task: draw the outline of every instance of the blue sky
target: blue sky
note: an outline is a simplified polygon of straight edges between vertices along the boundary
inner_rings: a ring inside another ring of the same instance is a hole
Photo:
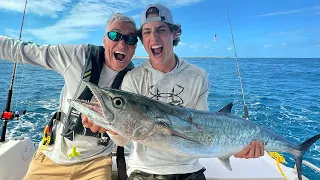
[[[27,12],[22,39],[35,42],[39,44],[94,44],[101,45],[106,22],[111,13],[121,12],[133,17],[139,26],[139,14],[147,4],[159,2],[167,6],[172,10],[175,22],[181,24],[183,32],[181,38],[181,42],[174,50],[180,56],[200,56],[233,57],[234,53],[224,0],[164,0],[160,1],[144,0],[55,0],[29,0],[27,8]],[[271,57],[320,58],[320,0],[227,0],[237,53],[239,57]],[[0,34],[14,38],[18,38],[24,5],[24,0],[0,0]],[[135,56],[143,56],[148,55],[139,41]],[[214,34],[217,34],[217,40],[214,42]]]

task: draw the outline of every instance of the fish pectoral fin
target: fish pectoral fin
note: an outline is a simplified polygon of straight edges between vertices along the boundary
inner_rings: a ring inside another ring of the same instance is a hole
[[[232,171],[232,168],[230,162],[230,157],[221,157],[223,158],[218,158],[221,162],[228,170]]]

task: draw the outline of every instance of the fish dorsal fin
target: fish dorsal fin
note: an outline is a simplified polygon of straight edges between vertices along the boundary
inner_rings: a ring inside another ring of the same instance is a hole
[[[228,113],[231,114],[231,110],[233,106],[233,103],[232,102],[228,104],[219,111],[220,112],[224,113]]]
[[[220,157],[222,158],[218,158],[222,163],[228,170],[232,171],[232,168],[230,163],[230,159],[229,158],[231,157]]]

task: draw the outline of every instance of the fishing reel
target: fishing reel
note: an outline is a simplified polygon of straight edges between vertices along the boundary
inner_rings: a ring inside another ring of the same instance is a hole
[[[26,110],[22,110],[24,111],[14,111],[16,112],[8,111],[3,111],[1,114],[1,120],[15,120],[13,119],[19,120],[19,118],[21,115],[25,115],[26,114]]]

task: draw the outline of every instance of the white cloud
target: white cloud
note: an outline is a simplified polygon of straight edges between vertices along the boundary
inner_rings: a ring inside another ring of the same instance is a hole
[[[19,39],[19,37],[20,31],[11,29],[5,29],[4,31],[6,36],[7,36],[14,39]],[[34,38],[32,36],[26,35],[23,33],[21,40],[26,41],[34,41]]]
[[[234,48],[231,46],[226,49],[228,50],[232,50]]]
[[[183,45],[186,45],[186,43],[185,43],[181,41],[180,40],[179,45],[185,46]]]
[[[315,7],[301,9],[286,11],[278,12],[270,13],[256,16],[259,17],[272,16],[279,15],[290,14],[303,12],[308,11],[319,9],[320,9],[320,6],[313,6]]]
[[[57,19],[54,24],[44,27],[24,29],[24,32],[28,35],[34,36],[49,44],[64,43],[85,38],[89,36],[89,33],[104,26],[108,17],[113,13],[125,13],[135,9],[142,8],[152,3],[161,3],[170,5],[169,7],[183,6],[202,1],[200,0],[179,0],[175,1],[169,0],[155,1],[139,0],[141,1],[131,0],[81,0],[72,3],[72,0],[36,0],[28,2],[27,9],[29,13],[41,16],[49,16]],[[16,0],[8,0],[0,3],[0,10],[23,12],[24,6],[24,1]],[[139,15],[134,15],[133,17],[137,22],[138,26]]]
[[[282,46],[286,46],[289,45],[285,42],[282,42],[281,44]]]
[[[19,37],[19,32],[16,30],[9,29],[5,29],[5,33],[8,37],[16,39],[20,38]]]
[[[273,45],[271,45],[267,44],[267,45],[262,46],[265,48],[273,47]]]
[[[27,4],[27,13],[35,14],[41,16],[49,16],[53,18],[57,18],[58,17],[57,13],[62,12],[68,10],[69,5],[71,4],[72,0],[32,0],[34,1],[29,1]],[[25,1],[21,0],[1,0],[0,6],[0,10],[11,11],[19,12],[23,12],[24,10],[25,5]]]

